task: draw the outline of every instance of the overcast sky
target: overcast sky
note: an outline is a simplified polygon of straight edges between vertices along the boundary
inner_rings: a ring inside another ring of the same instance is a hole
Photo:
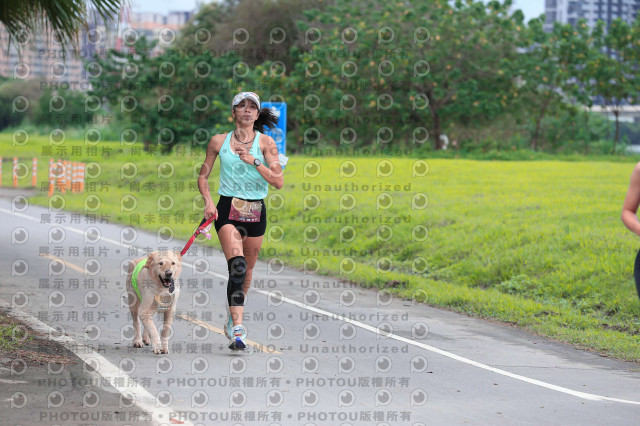
[[[188,11],[196,8],[197,3],[208,3],[211,1],[195,0],[130,0],[133,12],[157,12],[162,14],[166,14],[170,11]],[[514,0],[513,5],[513,10],[521,9],[525,16],[525,20],[527,21],[544,13],[544,0]]]

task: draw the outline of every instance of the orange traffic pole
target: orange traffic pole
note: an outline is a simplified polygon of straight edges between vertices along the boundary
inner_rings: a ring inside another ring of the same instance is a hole
[[[17,188],[18,184],[17,169],[18,161],[17,157],[14,157],[13,160],[13,171],[12,175],[13,179],[13,187],[16,188]]]
[[[71,192],[76,192],[76,164],[75,162],[71,162],[71,182],[70,184]]]
[[[85,163],[80,163],[80,192],[84,192],[85,184]]]
[[[72,184],[72,188],[73,192],[81,192],[80,177],[80,163],[78,162],[74,162],[73,165]]]
[[[65,193],[66,188],[65,175],[66,175],[63,162],[59,159],[58,160],[56,169],[57,175],[57,186],[58,190],[62,193]]]
[[[69,161],[65,161],[65,165],[66,169],[65,168],[66,178],[66,188],[69,192],[71,189],[71,183],[72,185],[71,176],[72,178],[71,162]]]
[[[32,186],[35,187],[36,187],[37,183],[37,158],[35,157],[33,158],[32,169]]]
[[[54,190],[54,176],[53,171],[54,163],[52,158],[50,158],[49,161],[49,169],[48,173],[49,187],[48,195],[50,198],[53,194]]]

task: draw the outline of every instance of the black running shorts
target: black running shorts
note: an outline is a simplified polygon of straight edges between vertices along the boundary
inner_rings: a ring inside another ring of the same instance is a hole
[[[265,234],[267,222],[266,213],[266,208],[264,200],[260,200],[262,205],[260,220],[259,222],[242,222],[229,219],[232,197],[221,195],[217,205],[218,218],[214,222],[214,227],[218,233],[222,226],[227,224],[231,224],[238,230],[242,237],[257,237],[262,236]],[[259,201],[257,200],[246,200],[249,201]]]

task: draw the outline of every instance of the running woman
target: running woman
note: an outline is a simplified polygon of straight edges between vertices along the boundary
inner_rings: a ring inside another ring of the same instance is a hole
[[[244,305],[247,293],[251,284],[252,274],[262,243],[267,223],[267,214],[264,199],[268,193],[268,184],[279,190],[283,185],[283,175],[276,144],[272,137],[262,134],[265,125],[269,130],[276,126],[277,118],[269,108],[261,108],[259,96],[253,92],[242,92],[233,97],[231,113],[236,129],[226,134],[219,134],[212,137],[208,145],[204,162],[198,177],[198,187],[205,203],[204,214],[205,219],[213,217],[216,231],[228,265],[229,277],[227,287],[228,317],[224,326],[225,334],[230,340],[229,348],[233,350],[245,349],[247,330],[242,323]],[[220,197],[217,204],[212,201],[208,181],[215,159],[220,158],[220,179],[218,193]]]

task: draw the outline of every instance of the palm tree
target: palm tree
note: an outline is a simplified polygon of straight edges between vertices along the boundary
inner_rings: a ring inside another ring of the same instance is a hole
[[[9,35],[8,45],[12,39],[20,39],[20,34],[25,31],[34,33],[45,28],[50,29],[57,37],[64,53],[69,47],[77,48],[77,36],[80,30],[87,27],[87,16],[91,13],[95,16],[100,16],[105,22],[114,18],[128,0],[3,0],[0,9],[0,23],[4,25]]]

